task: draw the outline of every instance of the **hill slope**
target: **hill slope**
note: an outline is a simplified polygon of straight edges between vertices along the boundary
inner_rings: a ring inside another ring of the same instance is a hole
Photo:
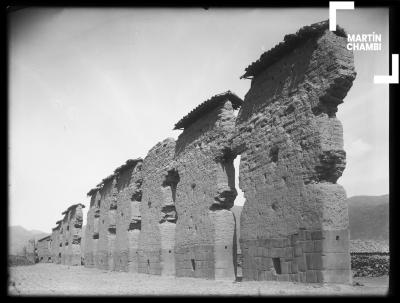
[[[383,195],[381,196],[355,196],[348,199],[349,213],[350,231],[351,239],[374,240],[383,240],[388,241],[389,237],[389,195]]]
[[[50,234],[35,230],[30,231],[26,229],[21,226],[13,226],[9,227],[9,254],[16,255],[20,255],[23,251],[23,247],[27,245],[29,239],[35,238],[35,240],[36,240],[40,239]]]

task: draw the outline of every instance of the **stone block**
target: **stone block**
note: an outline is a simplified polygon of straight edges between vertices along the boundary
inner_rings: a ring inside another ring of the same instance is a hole
[[[302,246],[298,245],[297,244],[294,248],[294,256],[297,257],[301,256],[303,255],[303,251]]]
[[[313,241],[309,240],[310,241],[302,241],[301,244],[302,249],[304,253],[310,253],[314,251],[314,245]]]
[[[351,268],[351,258],[349,253],[325,253],[321,256],[322,262],[322,268],[320,269],[339,270],[350,270]]]
[[[288,281],[286,282],[290,281],[290,275],[288,274],[281,274],[277,275],[277,281]]]
[[[322,252],[323,250],[323,241],[325,240],[315,240],[313,241],[314,243],[314,252]]]
[[[309,283],[316,283],[318,282],[317,277],[316,271],[314,270],[307,270],[306,273],[306,282]]]
[[[325,252],[337,252],[348,253],[349,251],[349,231],[350,230],[347,229],[343,230],[324,230],[323,233],[323,247],[322,251]]]
[[[271,272],[273,271],[266,271],[265,274],[265,280],[270,281],[276,281],[277,277],[277,275],[275,275]]]
[[[295,246],[298,240],[299,235],[297,234],[294,234],[290,235],[290,244],[291,246]]]
[[[282,274],[286,274],[290,273],[290,262],[283,262],[285,261],[281,262],[283,261],[280,262],[281,272]]]
[[[278,258],[283,257],[284,253],[284,252],[283,248],[274,247],[270,249],[270,256],[273,258]]]
[[[290,275],[290,281],[293,282],[300,282],[299,274],[297,273],[293,273],[291,274]]]
[[[299,269],[298,271],[298,266],[297,261],[295,258],[291,263],[291,273],[298,273]]]
[[[305,241],[306,239],[306,230],[304,229],[299,229],[298,236],[298,241]]]
[[[306,253],[305,256],[306,256],[307,268],[308,269],[314,270],[318,270],[322,269],[322,257],[320,253]]]
[[[272,260],[272,258],[267,257],[263,257],[265,258],[262,258],[262,266],[263,270],[269,270],[271,269],[273,265]]]
[[[311,239],[314,240],[322,240],[323,238],[323,234],[322,230],[314,230],[316,231],[312,231],[311,234]]]
[[[285,247],[284,250],[284,257],[286,258],[290,258],[291,260],[294,256],[294,251],[293,247],[287,246],[289,247]]]
[[[259,246],[258,248],[257,246],[256,255],[258,257],[264,256],[263,255],[263,247]]]
[[[299,272],[299,282],[303,283],[307,283],[306,272]]]
[[[259,269],[263,268],[262,267],[262,257],[255,257],[254,259],[256,268]]]
[[[298,270],[302,272],[305,272],[307,270],[307,266],[306,259],[305,255],[301,255],[303,256],[295,257],[296,262],[298,266]]]

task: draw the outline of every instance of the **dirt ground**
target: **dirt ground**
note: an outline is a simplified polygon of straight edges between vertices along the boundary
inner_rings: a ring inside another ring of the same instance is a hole
[[[359,282],[362,286],[315,284],[304,284],[292,282],[277,282],[273,281],[253,282],[242,282],[218,281],[188,278],[180,278],[121,272],[112,272],[80,266],[69,266],[49,263],[26,266],[9,267],[9,295],[21,295],[25,296],[40,295],[77,295],[81,296],[104,295],[122,296],[149,295],[155,296],[160,295],[208,295],[237,296],[302,295],[326,295],[330,296],[351,295],[386,295],[388,288],[388,276],[377,278],[354,278],[354,282]]]

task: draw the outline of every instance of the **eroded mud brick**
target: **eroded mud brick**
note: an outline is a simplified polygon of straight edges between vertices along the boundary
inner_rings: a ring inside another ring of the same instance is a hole
[[[345,153],[343,149],[343,130],[340,122],[336,117],[338,106],[343,101],[355,78],[353,55],[346,47],[346,35],[344,31],[330,32],[326,21],[302,28],[295,34],[286,37],[282,43],[272,50],[264,54],[246,69],[243,78],[251,78],[251,86],[246,95],[236,121],[237,132],[231,139],[231,148],[240,152],[241,156],[240,169],[240,187],[246,194],[246,200],[241,214],[240,235],[242,239],[271,238],[271,257],[283,257],[276,249],[289,245],[276,239],[286,238],[293,246],[295,242],[291,235],[298,233],[297,243],[301,242],[302,253],[315,253],[315,241],[322,240],[325,244],[326,236],[321,237],[321,230],[340,230],[348,228],[348,215],[345,190],[335,182],[342,174],[345,167]],[[332,244],[328,238],[324,247],[329,249]],[[300,255],[300,251],[295,249],[295,255]],[[303,266],[298,262],[299,270]]]
[[[52,241],[51,255],[55,262],[67,265],[82,265],[82,257],[85,256],[84,246],[82,246],[82,231],[83,213],[82,209],[86,206],[80,203],[71,206],[61,214],[64,215],[63,219],[56,222],[57,226],[53,230],[51,237]],[[50,253],[49,249],[47,249],[46,258],[48,260]],[[89,251],[85,255],[89,255],[93,252]],[[42,254],[40,246],[39,248],[39,254]],[[89,240],[87,245],[92,244]]]

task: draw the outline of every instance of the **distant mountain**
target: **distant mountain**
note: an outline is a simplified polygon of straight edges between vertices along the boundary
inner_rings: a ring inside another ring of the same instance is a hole
[[[13,226],[9,227],[9,254],[16,255],[21,255],[23,251],[23,247],[27,245],[28,241],[33,238],[36,240],[40,239],[48,235],[49,235],[49,233],[41,232],[43,231],[33,230],[29,231],[21,226]]]
[[[388,241],[389,237],[389,195],[384,195],[380,196],[355,196],[348,199],[350,231],[350,235],[351,239],[374,240]]]

